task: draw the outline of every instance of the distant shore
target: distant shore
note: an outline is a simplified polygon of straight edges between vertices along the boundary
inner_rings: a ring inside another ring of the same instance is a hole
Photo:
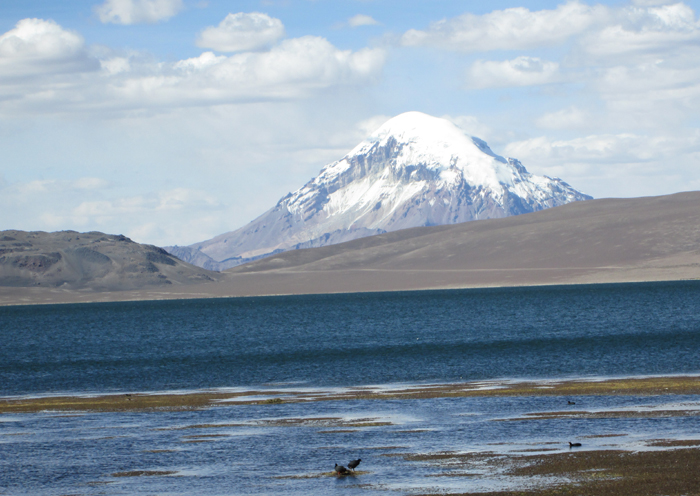
[[[564,405],[568,410],[545,414],[551,416],[586,418],[596,414],[571,408],[576,404],[575,398],[594,395],[700,395],[700,376],[679,376],[660,376],[611,379],[600,379],[509,381],[490,380],[443,384],[422,384],[391,387],[365,386],[323,389],[263,388],[240,391],[211,390],[184,392],[54,395],[27,397],[10,397],[0,398],[0,414],[11,413],[109,411],[133,411],[186,410],[235,405],[296,403],[314,401],[379,400],[469,397],[522,396],[560,396],[568,399]],[[654,412],[660,415],[700,415],[700,411]],[[635,416],[634,412],[607,412],[614,417]]]
[[[296,284],[292,275],[283,278],[276,284],[274,276],[259,285],[248,274],[237,274],[227,280],[216,283],[208,283],[197,286],[183,286],[168,288],[151,288],[137,290],[104,292],[85,290],[71,290],[56,288],[32,288],[0,287],[0,307],[36,305],[123,302],[184,300],[276,296],[285,296],[323,294],[342,294],[405,291],[430,291],[472,289],[541,287],[610,284],[632,284],[700,281],[700,266],[696,273],[674,274],[672,278],[666,273],[648,274],[649,277],[636,277],[636,272],[627,274],[628,277],[602,277],[582,280],[578,277],[554,277],[552,281],[521,279],[511,279],[510,284],[503,281],[485,282],[481,284],[457,284],[431,285],[428,278],[420,284],[418,276],[404,273],[397,282],[388,277],[381,283],[374,279],[381,279],[381,274],[373,276],[370,284],[364,285],[361,279],[357,281],[350,280],[347,284],[337,284],[335,289],[321,284]],[[402,280],[412,275],[417,284],[402,284]],[[333,280],[332,274],[319,274],[317,278],[329,277]],[[344,278],[343,274],[334,276],[339,280]],[[267,287],[275,287],[275,291],[266,291]]]

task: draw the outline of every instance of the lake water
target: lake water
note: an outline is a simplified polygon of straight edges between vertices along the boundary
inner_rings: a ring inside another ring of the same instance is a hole
[[[185,391],[216,388],[334,390],[345,387],[518,379],[551,379],[700,373],[700,282],[684,282],[277,297],[14,307],[0,307],[0,396]],[[562,410],[561,397],[518,398],[450,398],[419,400],[358,400],[269,405],[229,405],[201,411],[0,415],[0,494],[290,494],[388,494],[509,487],[507,477],[434,477],[443,469],[390,455],[451,450],[458,451],[519,453],[550,446],[560,449],[584,432],[591,437],[585,448],[621,447],[630,450],[649,439],[700,434],[700,417],[598,420],[579,422],[568,420],[521,420],[523,413]],[[585,409],[700,409],[698,397],[600,397],[585,397]],[[340,479],[317,476],[360,456],[366,474]],[[146,471],[141,477],[114,477],[114,473]],[[368,427],[355,425],[360,418]]]

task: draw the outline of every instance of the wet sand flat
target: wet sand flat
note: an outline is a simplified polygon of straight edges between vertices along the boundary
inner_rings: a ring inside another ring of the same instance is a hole
[[[297,403],[316,401],[416,399],[462,397],[516,396],[559,396],[570,398],[592,395],[685,395],[700,394],[700,376],[672,376],[594,380],[530,381],[483,381],[448,384],[420,385],[387,388],[377,387],[363,387],[322,390],[255,390],[240,392],[195,392],[179,394],[130,394],[83,396],[53,396],[29,398],[0,398],[0,413],[24,413],[46,411],[69,412],[92,411],[165,411],[199,409],[233,405]],[[600,414],[573,411],[536,413],[529,418],[549,418],[555,416],[595,416]],[[620,415],[634,415],[629,412],[624,412]],[[668,414],[684,415],[676,411]]]
[[[630,496],[660,495],[675,496],[700,494],[700,478],[698,470],[700,466],[700,448],[683,448],[659,451],[644,451],[636,452],[612,450],[608,451],[584,451],[528,456],[503,455],[488,458],[478,457],[491,468],[502,470],[503,475],[513,477],[518,488],[514,490],[487,492],[455,492],[441,493],[451,496],[524,496],[533,495],[544,496],[565,495]],[[559,482],[543,485],[540,478],[557,478]],[[464,469],[468,470],[471,460],[466,456],[463,461]],[[445,460],[437,455],[432,460]],[[422,457],[424,461],[430,459],[430,455]]]

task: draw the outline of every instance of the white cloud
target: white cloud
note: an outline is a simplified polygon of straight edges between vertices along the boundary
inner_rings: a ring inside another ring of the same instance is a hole
[[[54,179],[46,180],[36,180],[11,186],[7,185],[7,194],[21,196],[29,196],[33,194],[71,194],[77,191],[93,190],[92,191],[102,190],[110,187],[111,183],[103,179],[94,177],[84,177],[74,180],[58,180]]]
[[[101,178],[93,177],[86,177],[73,181],[72,185],[73,189],[80,190],[99,190],[108,188],[110,186],[110,182],[105,180]]]
[[[100,60],[100,64],[102,69],[111,75],[117,74],[130,71],[131,65],[129,59],[125,57],[114,57],[109,59],[104,60]]]
[[[610,162],[616,162],[622,160],[634,160],[649,159],[651,153],[661,153],[658,148],[659,140],[657,139],[654,147],[649,141],[649,137],[627,133],[615,135],[594,135],[568,140],[551,140],[546,137],[540,137],[508,144],[505,149],[505,153],[514,157],[527,157],[529,161],[540,160],[588,160],[592,159]]]
[[[174,64],[174,68],[188,72],[188,73],[192,73],[203,70],[207,68],[223,62],[226,60],[226,56],[217,56],[212,52],[203,52],[200,56],[182,60]]]
[[[554,62],[542,60],[536,57],[520,56],[513,60],[499,62],[493,61],[476,61],[469,70],[467,78],[468,85],[472,88],[509,87],[538,85],[558,82],[562,80],[559,70],[559,64]]]
[[[382,49],[365,49],[354,52],[347,50],[339,50],[323,38],[307,36],[299,38],[285,40],[267,52],[248,52],[225,57],[206,52],[199,57],[179,62],[173,65],[173,70],[139,77],[129,77],[118,83],[114,82],[110,87],[112,100],[120,104],[129,102],[141,106],[215,105],[254,99],[282,99],[307,97],[314,92],[337,85],[365,84],[377,78],[384,64],[385,55]]]
[[[450,51],[470,52],[500,50],[518,50],[526,53],[512,60],[476,60],[466,72],[466,87],[474,89],[567,83],[565,87],[547,89],[550,93],[566,91],[571,102],[585,95],[586,100],[601,103],[600,110],[606,111],[605,124],[615,132],[626,129],[655,128],[674,125],[694,117],[700,109],[700,22],[691,6],[680,2],[640,1],[620,7],[599,5],[589,6],[577,1],[570,1],[550,10],[531,11],[524,8],[498,10],[482,15],[467,14],[433,23],[428,29],[407,31],[402,38],[403,44],[409,46],[429,46]],[[533,119],[536,125],[549,129],[581,129],[583,114],[572,112],[559,112]],[[565,49],[558,59],[544,60],[531,50],[538,47]]]
[[[94,70],[99,67],[96,60],[90,58],[85,50],[83,38],[78,34],[72,31],[66,30],[53,21],[38,19],[23,19],[17,23],[14,29],[0,35],[0,82],[4,79],[24,78],[39,75],[47,75]]]
[[[545,114],[535,120],[536,127],[556,130],[561,129],[576,129],[584,127],[589,123],[590,117],[587,112],[583,111],[574,105],[569,107],[555,112]]]
[[[700,110],[700,65],[697,61],[686,64],[681,61],[658,61],[637,65],[611,67],[603,71],[599,78],[591,83],[591,87],[595,89],[606,104],[612,121],[628,126],[655,128],[662,126],[676,126],[681,122],[697,114]],[[694,48],[689,51],[695,54],[696,60],[700,60],[700,49]]]
[[[71,214],[80,217],[101,219],[131,214],[144,213],[151,211],[172,211],[195,207],[219,207],[219,202],[205,192],[179,188],[173,190],[163,191],[151,195],[120,198],[114,200],[84,201],[71,210]]]
[[[700,153],[700,132],[685,132],[681,135],[645,135],[630,133],[592,135],[569,140],[559,140],[541,137],[510,143],[505,148],[505,155],[519,158],[529,170],[535,173],[561,177],[574,186],[596,197],[611,196],[637,196],[649,194],[666,194],[700,187],[700,181],[697,177],[697,160]]]
[[[94,8],[101,22],[107,23],[127,25],[143,23],[156,23],[160,21],[166,20],[174,16],[184,8],[184,4],[182,0],[106,0],[104,3]]]
[[[263,13],[254,12],[252,13],[244,13],[228,14],[218,26],[211,26],[204,29],[200,34],[196,42],[197,47],[208,48],[222,52],[235,52],[261,50],[269,48],[284,36],[285,32],[282,22]]]
[[[177,188],[133,196],[121,196],[107,192],[115,185],[101,178],[87,177],[71,181],[52,179],[0,186],[0,223],[6,227],[10,226],[26,230],[44,230],[48,231],[74,229],[79,231],[96,230],[114,234],[123,233],[138,241],[165,245],[174,240],[182,242],[195,242],[211,235],[212,230],[221,229],[220,213],[227,208],[209,193],[200,190],[184,188]],[[10,217],[7,213],[13,209],[18,212]]]
[[[105,200],[84,201],[64,211],[52,214],[59,225],[68,225],[79,226],[83,229],[92,229],[103,230],[108,226],[120,226],[118,230],[137,241],[153,243],[163,246],[176,239],[180,244],[204,239],[212,221],[213,214],[222,212],[225,208],[218,200],[205,192],[186,188],[177,188],[143,195],[122,197]]]
[[[653,0],[637,0],[630,6],[612,8],[601,5],[589,6],[576,1],[570,1],[552,10],[531,11],[522,7],[494,11],[483,15],[467,14],[433,23],[427,30],[409,30],[400,38],[404,46],[431,46],[443,49],[467,52],[498,50],[527,50],[532,48],[557,46],[573,38],[578,40],[581,52],[600,57],[624,54],[634,52],[657,53],[685,43],[697,43],[700,39],[700,25],[692,8],[684,3]]]
[[[642,6],[654,6],[672,4],[677,2],[677,0],[632,0],[632,4]]]
[[[456,116],[444,115],[441,117],[450,121],[467,134],[471,136],[487,140],[491,137],[493,130],[487,125],[479,121],[479,119],[473,116]]]
[[[362,14],[358,14],[348,19],[348,25],[353,28],[363,26],[377,25],[380,23],[370,16]]]
[[[357,123],[355,127],[356,127],[361,135],[360,140],[364,140],[366,138],[380,127],[387,121],[392,118],[392,116],[382,115],[376,115]]]
[[[406,46],[431,46],[451,50],[467,52],[495,50],[520,50],[562,43],[571,37],[581,33],[608,16],[608,10],[601,6],[589,6],[572,0],[552,10],[531,11],[523,7],[495,11],[482,15],[467,14],[433,23],[424,31],[412,29],[403,34],[401,43]]]

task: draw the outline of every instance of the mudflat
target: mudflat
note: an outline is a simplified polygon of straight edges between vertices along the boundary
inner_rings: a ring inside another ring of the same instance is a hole
[[[628,378],[600,380],[527,381],[488,381],[442,384],[427,384],[388,389],[369,387],[355,387],[325,390],[320,387],[317,391],[271,390],[265,389],[234,392],[216,391],[200,391],[178,394],[111,394],[107,395],[22,397],[0,398],[0,413],[26,413],[44,411],[78,412],[83,411],[147,411],[200,409],[225,405],[272,404],[320,401],[416,399],[460,397],[521,396],[558,396],[573,398],[591,395],[700,395],[700,376],[669,376],[662,377]],[[596,414],[574,409],[561,412],[546,412],[537,417],[530,416],[523,419],[541,418],[545,416],[574,417],[584,418]],[[700,413],[680,411],[681,415],[695,415]],[[607,412],[610,418],[620,415],[615,412]],[[673,414],[662,411],[654,413],[665,416]],[[626,411],[625,416],[634,414]]]
[[[472,493],[440,493],[451,496],[544,496],[565,495],[630,496],[660,495],[675,496],[700,494],[700,481],[697,470],[700,465],[700,440],[692,440],[693,447],[679,445],[676,449],[631,452],[618,450],[582,451],[528,456],[508,455],[493,456],[489,455],[464,456],[446,455],[423,456],[422,461],[449,463],[450,469],[444,476],[456,476],[455,469],[467,469],[475,460],[489,467],[503,469],[503,475],[513,478],[520,487],[516,490]],[[558,478],[558,482],[547,484],[538,483],[539,478]]]

